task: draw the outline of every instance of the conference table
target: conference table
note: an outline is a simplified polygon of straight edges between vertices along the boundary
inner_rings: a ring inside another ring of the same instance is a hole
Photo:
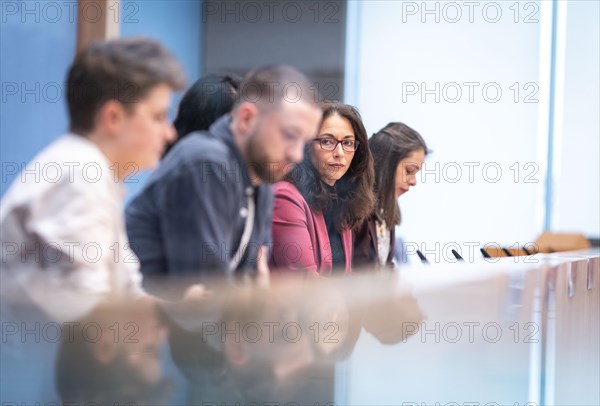
[[[298,275],[272,277],[269,285],[216,280],[187,296],[173,301],[151,297],[111,297],[92,302],[74,293],[67,298],[59,294],[41,297],[2,296],[1,405],[101,404],[202,405],[407,405],[600,405],[600,249],[585,250],[399,268],[393,271],[358,270],[351,276],[311,279]]]

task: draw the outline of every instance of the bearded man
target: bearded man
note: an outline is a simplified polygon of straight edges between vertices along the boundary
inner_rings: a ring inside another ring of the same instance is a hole
[[[191,133],[173,147],[142,191],[126,209],[127,229],[133,249],[139,258],[146,288],[159,296],[166,289],[164,276],[181,282],[180,287],[206,282],[207,277],[268,275],[268,252],[271,239],[271,218],[273,198],[270,184],[281,180],[303,157],[305,143],[316,136],[321,119],[321,114],[313,88],[304,75],[289,66],[276,65],[259,68],[250,72],[241,83],[238,95],[231,112],[217,120],[207,132]],[[153,279],[162,282],[153,289],[150,285]]]

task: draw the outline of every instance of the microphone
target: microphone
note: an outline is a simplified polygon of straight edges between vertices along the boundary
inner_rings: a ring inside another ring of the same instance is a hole
[[[464,260],[455,249],[452,249],[451,251],[452,253],[458,261],[464,261]]]
[[[420,250],[416,250],[416,252],[420,259],[423,264],[429,264],[429,262],[426,258],[422,253]]]

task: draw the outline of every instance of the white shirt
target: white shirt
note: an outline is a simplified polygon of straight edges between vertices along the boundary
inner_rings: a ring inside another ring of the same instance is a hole
[[[40,295],[44,292],[68,292],[77,294],[142,293],[138,259],[130,249],[125,230],[123,209],[124,187],[115,177],[107,159],[96,145],[87,139],[78,135],[68,134],[56,140],[33,159],[14,181],[0,203],[0,237],[2,244],[2,282],[5,287],[18,285],[30,294]]]
[[[376,221],[377,246],[378,254],[379,265],[384,266],[386,265],[390,250],[391,241],[391,231],[388,229],[384,220],[382,222]]]

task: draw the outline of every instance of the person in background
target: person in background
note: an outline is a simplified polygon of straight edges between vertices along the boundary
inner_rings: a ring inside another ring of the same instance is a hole
[[[353,106],[339,103],[326,102],[322,105],[323,120],[317,136],[306,148],[304,160],[288,176],[285,181],[278,183],[273,187],[275,196],[272,227],[273,241],[271,264],[273,269],[305,271],[314,276],[329,275],[334,271],[351,272],[352,254],[352,230],[370,215],[374,201],[372,189],[374,179],[373,164],[365,129],[358,112]]]
[[[159,43],[146,38],[129,38],[89,44],[76,58],[70,68],[66,81],[70,131],[53,142],[37,155],[9,188],[0,205],[0,227],[2,239],[2,290],[17,295],[21,288],[34,298],[44,294],[57,295],[64,292],[85,293],[89,296],[123,292],[142,293],[138,260],[130,250],[125,231],[123,208],[124,189],[122,182],[133,170],[151,168],[158,163],[167,143],[175,138],[175,130],[167,118],[172,91],[182,89],[185,84],[183,69],[174,57]]]
[[[165,155],[171,150],[174,145],[190,133],[200,131],[207,131],[214,122],[223,115],[230,113],[238,95],[239,88],[241,80],[237,75],[229,74],[212,74],[203,77],[196,81],[186,92],[180,102],[176,119],[175,118],[174,125],[177,132],[177,136],[174,142],[168,146]]]
[[[369,144],[375,165],[375,189],[376,203],[375,208],[368,219],[359,227],[354,236],[354,267],[393,267],[395,248],[395,226],[401,223],[401,215],[397,199],[417,183],[416,175],[421,169],[426,156],[429,152],[425,142],[419,133],[402,123],[394,122],[387,125],[381,130],[370,138]]]
[[[182,288],[195,284],[205,285],[212,277],[268,277],[267,245],[270,240],[270,229],[273,197],[270,184],[282,179],[295,163],[302,160],[305,142],[314,137],[322,118],[309,81],[298,71],[288,66],[276,65],[259,68],[250,72],[241,83],[239,95],[230,114],[219,118],[207,132],[190,133],[172,148],[140,193],[126,209],[127,228],[133,249],[140,259],[145,286],[156,295],[180,296]],[[166,275],[170,281],[180,281],[181,285],[169,284],[174,288],[169,292],[165,292],[165,284],[150,286],[151,280],[164,281]],[[291,89],[291,96],[285,91]]]

